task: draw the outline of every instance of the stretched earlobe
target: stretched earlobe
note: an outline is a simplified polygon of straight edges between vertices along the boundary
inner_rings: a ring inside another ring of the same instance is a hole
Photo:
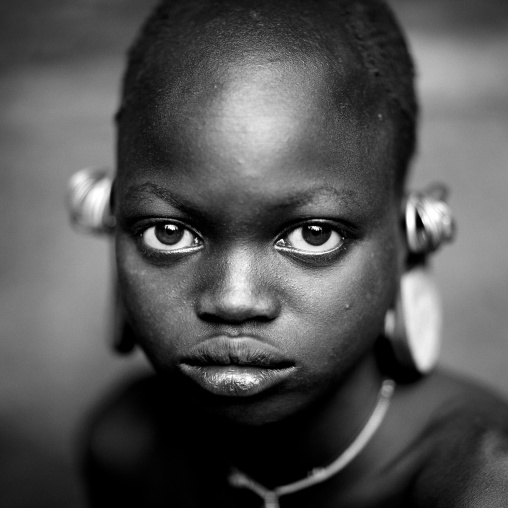
[[[97,234],[108,234],[112,232],[115,226],[115,220],[111,210],[111,192],[113,181],[106,169],[100,168],[87,168],[79,171],[73,175],[69,181],[68,188],[68,204],[71,222],[77,229],[90,233]]]
[[[437,287],[425,266],[421,265],[411,269],[402,275],[398,292],[393,308],[389,309],[385,315],[384,334],[388,340],[396,360],[403,371],[420,375],[428,374],[435,366],[438,360],[441,340],[441,304]]]
[[[94,234],[111,234],[115,226],[115,219],[112,213],[111,201],[113,181],[107,169],[101,168],[87,168],[79,171],[72,176],[68,185],[68,205],[71,222],[78,230]],[[125,315],[125,311],[119,294],[117,281],[113,284],[115,292],[113,305],[112,334],[112,347],[115,352],[125,354],[132,352],[136,345],[135,334],[128,322]]]
[[[450,209],[445,200],[447,192],[444,186],[436,185],[424,192],[411,192],[407,194],[402,215],[410,261],[410,268],[402,275],[394,304],[385,314],[384,335],[390,344],[390,348],[398,366],[407,376],[422,375],[429,373],[437,364],[441,342],[441,305],[438,291],[425,260],[429,254],[436,251],[440,246],[453,240],[455,233],[455,222]]]

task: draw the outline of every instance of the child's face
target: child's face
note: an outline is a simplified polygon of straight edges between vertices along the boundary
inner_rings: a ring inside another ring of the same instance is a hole
[[[331,98],[326,74],[303,64],[254,66],[231,66],[229,76],[208,76],[206,83],[191,82],[171,86],[178,91],[146,101],[131,113],[120,130],[119,176],[116,183],[117,247],[119,278],[126,305],[139,336],[140,344],[157,370],[231,418],[256,422],[277,420],[300,410],[337,386],[343,376],[367,353],[382,330],[384,315],[393,298],[402,260],[398,203],[383,147],[387,145],[382,129],[365,129],[363,115]]]

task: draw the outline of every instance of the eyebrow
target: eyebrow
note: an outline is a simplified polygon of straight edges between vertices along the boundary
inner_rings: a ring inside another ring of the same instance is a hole
[[[126,195],[126,199],[139,199],[139,194],[151,194],[163,200],[176,208],[186,212],[193,212],[195,211],[194,207],[182,200],[174,196],[166,187],[150,182],[145,182],[141,184],[129,186]]]
[[[323,198],[330,198],[339,202],[343,205],[349,208],[352,205],[357,202],[357,192],[352,190],[339,190],[333,187],[319,186],[321,187],[313,187],[291,195],[282,196],[276,206],[277,207],[292,207],[305,206]]]
[[[280,209],[304,206],[310,204],[323,197],[329,197],[339,201],[344,206],[349,208],[357,203],[357,192],[352,190],[339,190],[333,187],[323,186],[309,188],[291,195],[277,196],[277,203],[273,205],[273,209]],[[134,198],[139,199],[139,194],[150,194],[155,196],[175,207],[186,212],[196,212],[196,210],[192,205],[177,197],[166,187],[150,182],[143,182],[145,183],[130,186],[127,191],[126,198]]]

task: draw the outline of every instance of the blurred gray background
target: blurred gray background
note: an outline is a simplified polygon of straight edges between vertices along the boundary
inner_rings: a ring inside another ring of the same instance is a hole
[[[140,354],[126,359],[112,356],[107,347],[110,296],[110,246],[106,240],[76,235],[69,227],[65,205],[66,181],[75,170],[92,165],[114,166],[114,132],[112,126],[125,50],[154,1],[144,0],[3,0],[0,6],[0,241],[0,507],[84,507],[76,459],[83,419],[91,405],[121,379],[147,367]],[[418,67],[422,110],[420,151],[414,170],[414,186],[421,186],[440,179],[452,188],[451,203],[459,222],[459,236],[453,246],[443,250],[433,262],[442,292],[445,317],[445,334],[441,364],[475,377],[508,395],[508,56],[508,2],[504,0],[395,0],[391,1],[406,28]]]

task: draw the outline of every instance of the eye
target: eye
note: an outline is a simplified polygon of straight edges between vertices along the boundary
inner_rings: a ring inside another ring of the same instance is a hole
[[[157,224],[148,228],[141,234],[142,240],[146,246],[154,250],[170,252],[171,251],[193,250],[202,245],[202,240],[193,232],[189,229],[179,224],[168,222]]]
[[[328,224],[314,223],[310,223],[296,228],[288,232],[280,239],[276,242],[276,246],[291,249],[303,253],[318,254],[332,251],[339,248],[344,243],[344,238],[336,231],[334,227]]]

